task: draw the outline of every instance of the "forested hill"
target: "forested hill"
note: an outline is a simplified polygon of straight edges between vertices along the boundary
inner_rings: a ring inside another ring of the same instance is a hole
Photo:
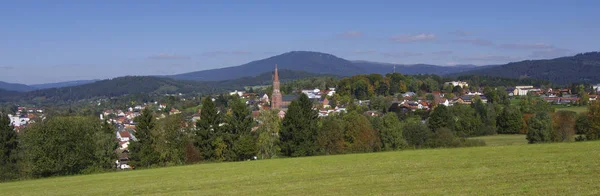
[[[461,72],[484,68],[485,66],[466,65],[444,66],[433,65],[425,64],[418,64],[410,65],[398,64],[384,63],[365,61],[353,61],[354,65],[365,70],[365,73],[375,73],[384,75],[391,72],[396,72],[401,73],[407,75],[428,74],[439,75],[444,75]]]
[[[46,89],[22,93],[17,96],[13,96],[11,97],[26,100],[33,100],[53,102],[57,102],[69,100],[78,100],[97,97],[110,97],[128,94],[133,94],[142,93],[146,94],[161,93],[173,93],[178,92],[182,93],[198,91],[210,92],[214,88],[209,85],[198,82],[190,81],[182,81],[166,78],[143,76],[127,76],[125,77],[115,78],[82,85],[78,86]]]
[[[546,80],[553,82],[555,84],[559,84],[563,85],[573,83],[600,83],[600,56],[600,52],[590,52],[573,56],[544,60],[529,60],[518,62],[509,63],[504,65],[496,66],[492,66],[476,70],[469,71],[456,74],[452,74],[452,76],[467,75],[482,75],[502,77],[513,78],[530,78]]]
[[[14,83],[9,83],[0,81],[0,89],[2,89],[6,91],[11,91],[24,92],[29,91],[37,89],[35,88],[27,85]]]
[[[277,64],[280,69],[286,69],[313,73],[349,76],[366,72],[365,70],[356,66],[350,61],[328,54],[316,52],[298,51],[290,52],[264,59],[255,61],[238,66],[216,69],[193,72],[170,76],[169,77],[177,79],[209,81],[214,81],[225,80],[258,75],[267,72],[272,72]]]
[[[180,93],[199,93],[204,94],[221,93],[233,90],[243,90],[245,86],[266,85],[271,84],[273,78],[272,72],[268,72],[252,77],[247,77],[231,80],[203,82],[199,81],[181,80],[177,80],[163,77],[141,76],[129,76],[99,81],[92,83],[77,86],[47,89],[25,92],[0,91],[0,100],[5,101],[34,101],[37,103],[57,103],[71,100],[74,101],[85,99],[103,97],[113,97],[130,94],[145,94],[154,95]],[[283,82],[291,80],[321,76],[330,76],[328,75],[315,74],[299,71],[284,70],[279,71],[280,77]]]
[[[396,72],[410,75],[417,74],[429,74],[442,75],[482,68],[479,66],[468,65],[452,66],[442,66],[422,64],[408,65],[383,63],[364,61],[351,61],[329,54],[317,52],[303,51],[294,51],[264,59],[255,61],[238,66],[193,72],[169,76],[166,76],[176,79],[194,80],[203,81],[214,81],[230,79],[257,75],[261,73],[272,71],[277,63],[280,69],[285,69],[315,73],[342,76],[347,76],[376,73],[382,75],[393,72],[396,65]]]

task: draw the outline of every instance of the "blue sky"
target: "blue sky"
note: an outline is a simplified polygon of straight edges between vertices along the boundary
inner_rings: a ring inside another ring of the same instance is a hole
[[[528,59],[544,59],[600,50],[600,21],[600,1],[418,1],[296,1],[288,3],[281,1],[204,1],[23,1],[2,2],[0,9],[0,81],[30,84],[85,79],[101,79],[127,75],[155,75],[172,74],[238,65],[294,50],[304,50],[330,53],[349,60],[364,60],[406,64],[423,63],[443,65],[466,64],[497,64]]]

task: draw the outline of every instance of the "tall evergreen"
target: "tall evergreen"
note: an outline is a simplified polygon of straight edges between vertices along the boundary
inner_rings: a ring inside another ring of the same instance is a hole
[[[18,174],[17,169],[17,149],[18,145],[17,134],[11,125],[10,120],[6,114],[0,113],[0,182],[17,178]]]
[[[217,110],[215,104],[210,97],[205,97],[202,103],[202,107],[201,111],[200,118],[196,125],[197,126],[196,131],[197,140],[196,145],[199,148],[203,158],[206,159],[215,159],[215,152],[214,141],[219,133],[219,126],[222,122],[220,114]],[[223,145],[219,144],[221,149]]]
[[[313,103],[305,94],[301,94],[299,98],[295,100],[289,105],[288,110],[282,122],[281,135],[280,139],[282,144],[281,149],[283,155],[288,156],[308,156],[315,155],[317,151],[315,137],[317,134],[317,126],[316,122],[318,117],[317,111],[313,109]]]
[[[251,129],[254,121],[252,118],[250,110],[248,106],[237,96],[233,96],[230,104],[231,108],[231,112],[227,119],[228,136],[227,139],[228,145],[233,147],[233,150],[236,156],[231,158],[233,160],[246,160],[256,155],[257,151],[256,144],[256,138],[255,134],[252,134]]]
[[[130,150],[131,154],[130,157],[132,160],[132,165],[140,167],[149,167],[158,163],[159,161],[159,153],[155,150],[153,145],[154,141],[152,136],[152,132],[156,126],[154,118],[152,112],[149,108],[145,108],[140,116],[136,117],[134,121],[137,122],[135,135],[134,135],[137,141],[130,141]]]

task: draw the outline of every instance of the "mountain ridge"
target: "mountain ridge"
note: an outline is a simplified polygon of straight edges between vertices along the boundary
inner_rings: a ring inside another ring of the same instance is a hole
[[[600,75],[596,74],[600,72],[600,52],[588,52],[586,53],[581,53],[573,56],[557,57],[559,58],[536,60],[526,60],[517,62],[513,62],[501,65],[487,67],[480,69],[451,74],[448,76],[477,75],[481,75],[510,78],[531,78],[551,81],[556,84],[585,83],[596,83],[600,82]]]

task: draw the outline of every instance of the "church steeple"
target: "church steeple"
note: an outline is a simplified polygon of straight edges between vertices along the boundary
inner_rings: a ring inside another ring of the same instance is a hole
[[[278,70],[278,66],[276,63],[274,74],[274,82],[279,82]]]
[[[273,82],[273,90],[271,98],[272,98],[271,104],[271,108],[274,109],[280,109],[282,102],[282,95],[280,91],[280,85],[278,73],[278,67],[276,64],[275,68]]]

